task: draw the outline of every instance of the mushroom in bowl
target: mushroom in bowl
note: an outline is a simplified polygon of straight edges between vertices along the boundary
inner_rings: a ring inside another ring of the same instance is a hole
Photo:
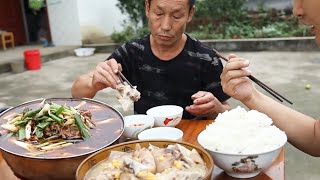
[[[159,127],[160,126],[171,127],[175,127],[181,121],[183,113],[183,108],[179,106],[175,105],[160,105],[162,106],[158,106],[148,109],[146,113],[146,114],[154,117],[155,119],[155,126]]]
[[[267,116],[257,111],[253,110],[247,112],[245,109],[238,107],[238,108],[219,114],[214,123],[208,125],[206,129],[199,134],[197,139],[200,145],[210,153],[214,160],[216,165],[225,171],[230,176],[237,178],[250,178],[256,176],[263,170],[268,168],[278,156],[282,148],[287,141],[287,137],[285,133],[276,127],[272,125],[272,120]]]

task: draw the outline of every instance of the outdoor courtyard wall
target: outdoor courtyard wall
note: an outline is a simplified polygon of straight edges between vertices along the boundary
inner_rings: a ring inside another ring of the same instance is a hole
[[[294,37],[290,38],[271,38],[249,39],[240,39],[218,40],[201,40],[203,43],[212,48],[214,48],[220,51],[319,51],[319,48],[315,42],[314,37]],[[117,48],[123,44],[113,43],[108,43],[106,44],[86,44],[82,46],[87,47],[92,47],[96,48],[96,52],[107,53],[111,53]]]

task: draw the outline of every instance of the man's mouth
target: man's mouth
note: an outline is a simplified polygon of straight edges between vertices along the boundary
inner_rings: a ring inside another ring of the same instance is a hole
[[[163,34],[158,34],[158,36],[166,38],[172,38],[172,36],[171,35]]]

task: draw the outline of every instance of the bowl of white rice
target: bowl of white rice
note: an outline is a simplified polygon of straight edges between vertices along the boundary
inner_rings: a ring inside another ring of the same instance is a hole
[[[269,167],[278,156],[282,148],[287,141],[287,137],[285,133],[272,124],[274,122],[268,116],[255,110],[246,111],[244,108],[238,107],[236,108],[218,115],[214,123],[208,125],[206,129],[199,134],[198,139],[199,144],[210,153],[214,160],[215,165],[216,165],[222,169],[230,176],[237,178],[250,178],[255,176],[265,169]]]
[[[158,127],[174,127],[181,121],[183,113],[183,108],[179,106],[175,105],[163,105],[159,106],[153,107],[147,110],[146,114],[150,116],[154,117],[155,121],[155,126]]]

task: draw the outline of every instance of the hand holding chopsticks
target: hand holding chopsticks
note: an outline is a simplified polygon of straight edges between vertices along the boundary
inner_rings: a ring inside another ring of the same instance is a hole
[[[256,78],[251,75],[249,75],[248,78],[250,79],[262,88],[269,93],[274,97],[281,102],[283,102],[283,100],[287,101],[288,103],[293,104],[293,103],[284,97],[268,86]],[[224,60],[224,61],[228,62],[229,60],[220,54],[217,50],[213,49],[213,50],[219,58]]]
[[[119,78],[122,84],[124,80],[126,82],[127,82],[130,87],[134,89],[133,85],[129,82],[127,78],[119,71],[118,74]]]

